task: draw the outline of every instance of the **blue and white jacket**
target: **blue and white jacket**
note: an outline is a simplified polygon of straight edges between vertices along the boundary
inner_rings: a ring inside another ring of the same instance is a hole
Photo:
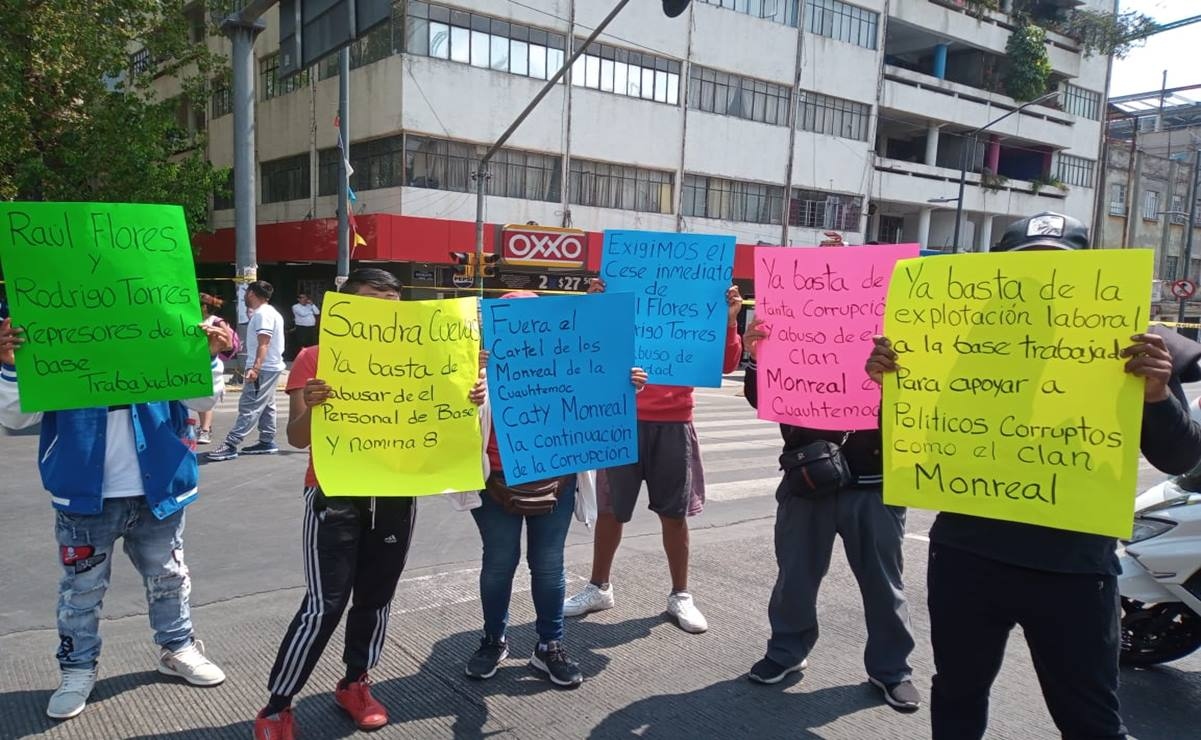
[[[105,407],[34,413],[21,413],[16,368],[2,364],[0,368],[0,425],[14,430],[28,428],[40,422],[39,467],[44,488],[49,492],[54,508],[76,515],[96,515],[102,511],[108,411]],[[188,410],[207,411],[213,409],[224,393],[223,364],[215,357],[212,362],[213,396],[191,400],[132,404],[130,409],[137,455],[147,502],[156,517],[166,518],[192,502],[197,496],[198,466],[195,453],[185,440],[189,436]]]

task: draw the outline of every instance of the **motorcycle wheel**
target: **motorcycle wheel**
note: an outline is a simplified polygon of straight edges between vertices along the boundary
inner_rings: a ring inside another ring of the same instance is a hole
[[[1122,598],[1121,644],[1120,659],[1123,666],[1144,667],[1173,661],[1183,658],[1201,647],[1201,618],[1181,603],[1147,604]]]

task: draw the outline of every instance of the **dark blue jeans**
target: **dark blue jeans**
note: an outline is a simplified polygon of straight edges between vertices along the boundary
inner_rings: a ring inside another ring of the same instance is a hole
[[[480,593],[487,637],[499,640],[504,638],[508,621],[513,579],[521,556],[521,535],[524,522],[527,533],[527,560],[530,569],[532,593],[536,614],[536,630],[541,642],[563,639],[563,611],[565,592],[564,548],[566,536],[573,516],[576,486],[574,476],[561,495],[556,507],[551,513],[528,517],[509,514],[485,492],[481,492],[482,505],[471,512],[481,533],[483,552],[480,580]]]

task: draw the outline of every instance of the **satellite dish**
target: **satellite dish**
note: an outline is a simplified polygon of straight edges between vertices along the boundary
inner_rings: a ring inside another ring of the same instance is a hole
[[[687,8],[691,0],[662,0],[663,10],[666,15],[673,18],[682,14]]]

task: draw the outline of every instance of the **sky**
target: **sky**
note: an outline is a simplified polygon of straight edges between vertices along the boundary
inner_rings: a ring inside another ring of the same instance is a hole
[[[1188,26],[1149,37],[1143,46],[1132,51],[1125,59],[1115,60],[1109,95],[1115,96],[1159,90],[1164,69],[1168,71],[1167,84],[1169,88],[1201,83],[1201,64],[1197,63],[1201,41],[1201,21]],[[1196,0],[1122,0],[1120,9],[1139,11],[1162,23],[1169,22],[1201,14],[1201,3]]]

